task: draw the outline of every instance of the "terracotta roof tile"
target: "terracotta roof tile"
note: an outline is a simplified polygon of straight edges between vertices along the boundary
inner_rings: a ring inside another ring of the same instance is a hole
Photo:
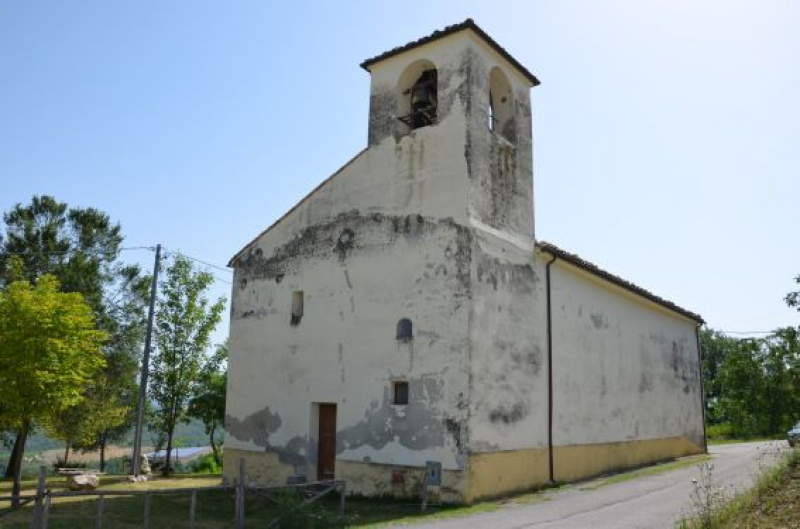
[[[539,85],[540,81],[501,46],[484,31],[469,17],[463,22],[448,26],[429,35],[401,46],[394,48],[362,62],[360,66],[364,69],[368,71],[370,66],[391,57],[412,49],[434,41],[457,32],[469,29],[473,31],[491,46],[497,52],[514,66],[535,86]]]
[[[701,316],[685,309],[613,274],[606,271],[576,255],[566,251],[550,243],[542,241],[537,243],[537,248],[541,251],[549,254],[610,282],[624,289],[629,291],[701,324],[705,322]]]

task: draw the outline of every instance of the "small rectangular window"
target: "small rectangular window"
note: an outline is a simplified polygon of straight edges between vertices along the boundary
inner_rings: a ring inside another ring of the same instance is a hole
[[[393,385],[394,392],[394,396],[393,403],[396,405],[407,405],[409,400],[409,386],[408,382],[395,382]]]
[[[303,291],[296,291],[293,293],[292,300],[291,325],[294,326],[299,325],[303,315],[304,307],[304,295]]]

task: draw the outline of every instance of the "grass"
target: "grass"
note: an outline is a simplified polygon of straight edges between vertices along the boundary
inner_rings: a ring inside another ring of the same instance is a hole
[[[593,481],[579,489],[585,491],[592,491],[608,485],[625,482],[643,477],[656,475],[687,467],[694,466],[700,463],[710,460],[712,456],[705,454],[687,457],[676,460],[645,467],[631,471],[617,474],[598,480]]]
[[[779,437],[774,436],[770,437],[764,437],[742,438],[708,438],[707,442],[709,446],[716,445],[723,445],[740,443],[757,442],[764,442],[777,441],[781,440],[785,441],[785,437]]]
[[[497,510],[501,506],[496,502],[485,502],[469,506],[447,505],[429,505],[427,513],[421,513],[419,503],[412,503],[407,500],[348,498],[346,504],[346,520],[342,524],[338,519],[339,497],[332,494],[294,514],[285,514],[303,500],[294,493],[280,493],[269,499],[250,491],[246,499],[246,513],[247,527],[263,527],[278,515],[283,515],[284,527],[309,528],[348,527],[384,527],[388,525],[409,524],[419,521],[466,516]],[[78,529],[93,525],[97,507],[96,497],[54,498],[50,513],[49,526],[53,529]],[[102,476],[100,490],[166,490],[180,488],[216,486],[220,483],[220,475],[182,475],[169,478],[156,477],[145,483],[128,483],[125,476]],[[198,494],[197,528],[204,529],[233,527],[234,503],[234,491],[209,491]],[[189,509],[189,496],[185,494],[155,495],[151,497],[151,528],[173,529],[187,525]],[[103,526],[124,529],[141,527],[144,505],[144,496],[124,497],[107,496],[104,503]],[[9,502],[0,502],[0,527],[11,529],[29,529],[33,516],[32,504],[13,512],[8,512]],[[66,490],[66,477],[48,477],[47,486],[52,491]],[[36,480],[25,480],[23,484],[23,494],[35,492]],[[0,481],[0,496],[10,494],[11,481]]]
[[[561,484],[503,498],[469,505],[430,505],[426,513],[420,512],[420,503],[410,500],[353,497],[346,500],[346,518],[343,524],[338,519],[339,498],[334,493],[301,510],[297,515],[288,515],[284,520],[284,527],[309,528],[346,527],[375,528],[402,525],[412,525],[419,522],[470,516],[495,511],[509,505],[527,505],[548,501],[554,491],[577,487],[581,490],[592,491],[601,487],[676,470],[707,460],[709,455],[694,456],[597,479],[584,484],[568,485]],[[100,490],[166,490],[178,488],[215,486],[220,483],[220,475],[181,475],[170,478],[156,477],[145,483],[128,483],[124,476],[102,476]],[[56,498],[51,509],[50,522],[51,529],[76,529],[93,525],[97,502],[94,497]],[[234,499],[233,492],[211,491],[198,494],[197,527],[201,529],[233,527]],[[300,499],[292,493],[281,494],[269,499],[249,493],[246,502],[247,527],[263,527],[270,520],[286,512],[299,503]],[[151,501],[152,527],[173,529],[187,525],[189,509],[189,495],[154,495]],[[124,529],[140,527],[144,508],[144,497],[110,497],[105,498],[103,526]],[[33,507],[29,506],[4,516],[2,509],[9,504],[0,502],[0,527],[12,529],[30,528]],[[47,486],[52,491],[66,490],[66,477],[48,477]],[[9,494],[12,483],[0,480],[0,496]],[[28,480],[23,483],[23,490],[32,493],[36,485],[35,480]]]
[[[729,528],[734,529],[796,527],[800,526],[800,449],[796,448],[782,457],[777,465],[764,471],[757,479],[755,485],[748,490],[731,498],[727,502],[717,506],[704,522],[701,513],[694,513],[697,517],[680,522],[680,527],[688,529],[706,529]]]

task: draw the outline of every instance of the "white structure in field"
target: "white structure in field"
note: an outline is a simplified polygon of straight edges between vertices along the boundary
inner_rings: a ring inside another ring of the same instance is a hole
[[[705,445],[697,335],[702,319],[548,243],[535,243],[530,89],[539,81],[469,19],[362,63],[371,76],[369,146],[234,256],[225,453],[227,478],[235,477],[238,459],[245,458],[248,482],[283,483],[288,479],[346,479],[349,491],[371,494],[411,494],[418,490],[426,460],[443,464],[442,498],[465,501],[704,451]]]

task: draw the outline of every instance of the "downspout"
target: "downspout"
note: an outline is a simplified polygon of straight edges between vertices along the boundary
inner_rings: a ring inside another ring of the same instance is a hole
[[[558,257],[554,255],[550,261],[546,264],[546,299],[547,321],[547,340],[548,390],[548,448],[549,470],[549,482],[555,483],[554,468],[553,439],[553,357],[552,334],[551,286],[551,280],[550,267],[556,261]]]
[[[706,427],[706,405],[704,384],[703,380],[702,357],[700,343],[700,335],[699,333],[702,323],[701,323],[696,326],[696,337],[698,361],[698,371],[700,387],[701,405],[701,416],[703,424],[703,453],[708,453],[708,449]]]

